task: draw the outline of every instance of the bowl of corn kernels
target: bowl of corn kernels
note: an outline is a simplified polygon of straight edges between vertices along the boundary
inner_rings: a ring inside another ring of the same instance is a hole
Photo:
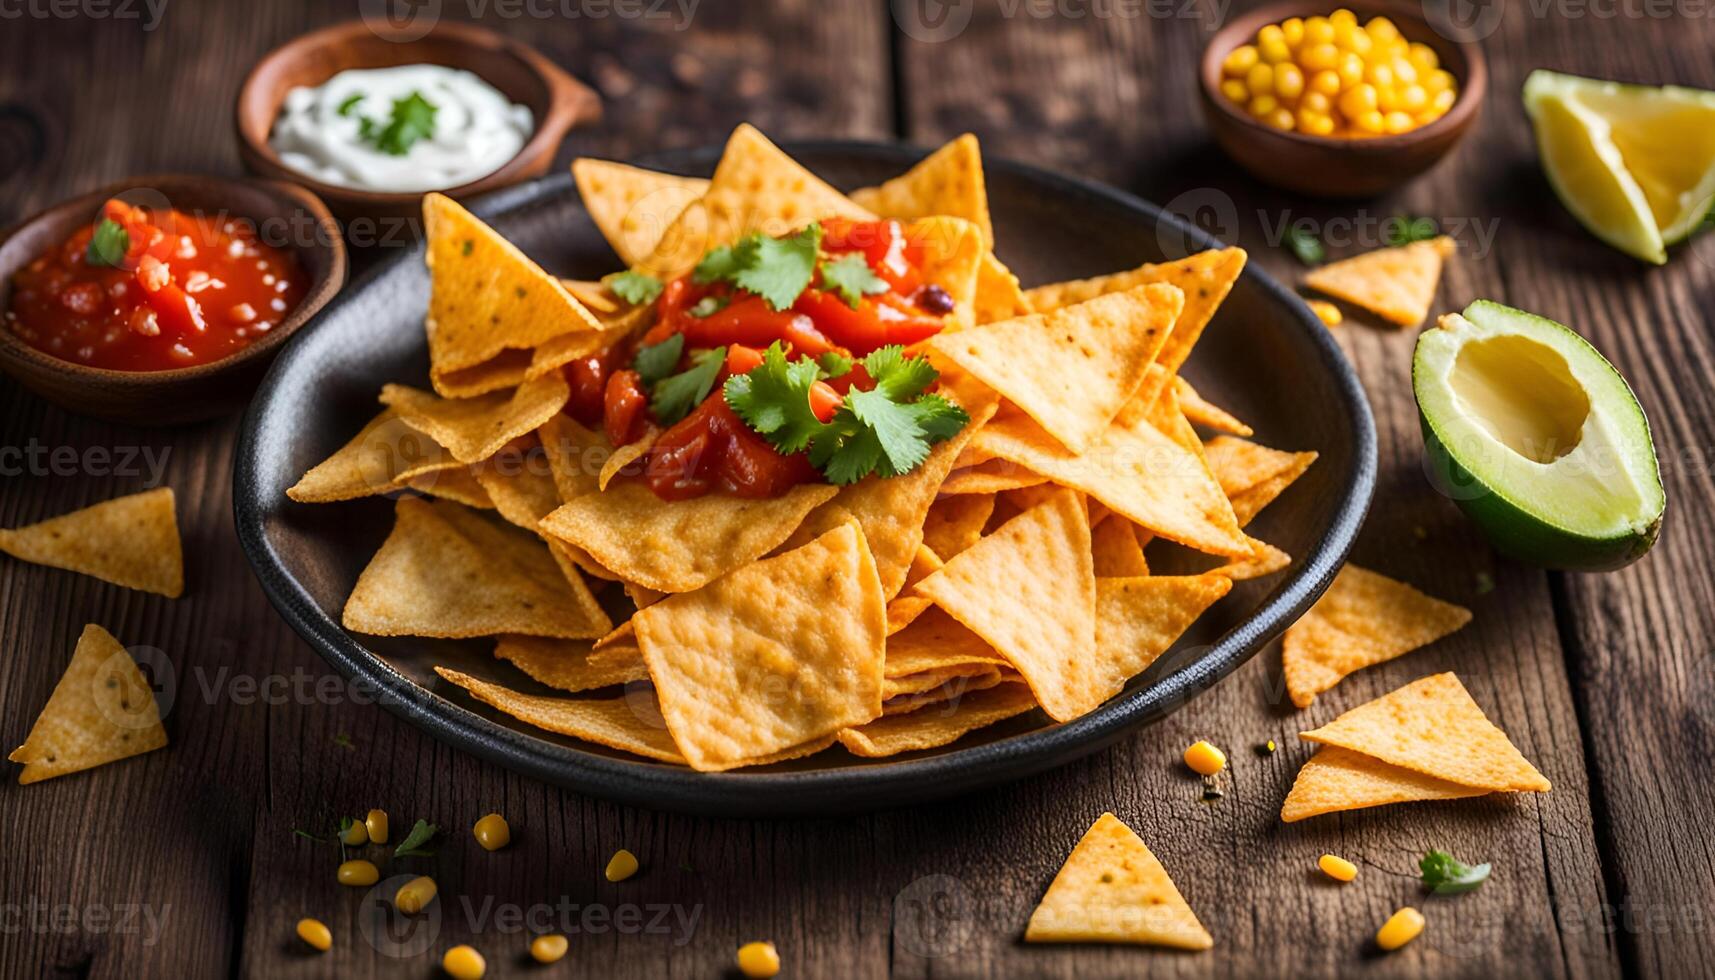
[[[1475,122],[1486,85],[1486,64],[1479,45],[1446,37],[1426,20],[1419,5],[1381,0],[1354,0],[1335,10],[1295,0],[1284,0],[1237,16],[1213,37],[1202,58],[1200,76],[1204,112],[1215,139],[1227,154],[1259,179],[1290,190],[1323,197],[1367,197],[1381,193],[1423,172],[1445,155]]]

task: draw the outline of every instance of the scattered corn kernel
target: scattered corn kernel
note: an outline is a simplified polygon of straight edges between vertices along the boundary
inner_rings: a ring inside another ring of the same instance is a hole
[[[379,872],[375,865],[368,860],[354,859],[342,863],[337,870],[336,877],[340,884],[355,887],[366,887],[374,885],[379,879]]]
[[[533,959],[540,963],[547,964],[554,963],[564,957],[569,947],[569,942],[566,936],[558,934],[550,934],[536,937],[531,943],[529,950]]]
[[[353,821],[339,835],[342,843],[348,846],[359,846],[367,844],[370,840],[365,823],[358,821]]]
[[[436,898],[437,887],[433,879],[427,876],[419,876],[403,884],[395,894],[393,902],[399,912],[411,915],[418,914]]]
[[[486,972],[486,963],[481,954],[469,945],[458,945],[447,950],[442,959],[442,969],[455,980],[480,980]]]
[[[318,951],[325,952],[331,948],[332,940],[331,932],[325,924],[313,918],[302,918],[296,925],[296,934],[307,945]]]
[[[1343,314],[1339,308],[1330,302],[1318,299],[1312,299],[1307,301],[1312,310],[1324,324],[1330,327],[1338,325],[1343,321]],[[1274,751],[1274,742],[1270,739],[1269,746],[1269,751]]]
[[[736,963],[740,971],[744,976],[753,980],[765,980],[776,976],[780,969],[780,959],[777,951],[772,943],[758,941],[747,943],[739,948],[736,955]]]
[[[1359,869],[1351,862],[1332,854],[1322,854],[1318,861],[1318,867],[1330,877],[1342,882],[1351,882],[1357,875]]]
[[[1407,906],[1396,911],[1383,925],[1376,934],[1376,945],[1384,951],[1396,950],[1416,938],[1423,930],[1425,923],[1424,917],[1417,909]]]
[[[1199,774],[1206,776],[1212,776],[1222,771],[1226,764],[1226,756],[1221,750],[1205,740],[1199,740],[1186,749],[1183,758],[1186,765]]]
[[[387,844],[389,833],[389,820],[388,815],[385,811],[378,809],[372,809],[366,815],[364,822],[369,840],[375,844]]]
[[[629,850],[620,849],[612,857],[605,868],[605,876],[608,881],[615,882],[626,880],[635,874],[639,867],[638,859]]]
[[[490,813],[479,819],[473,827],[473,833],[478,842],[485,850],[492,851],[503,848],[510,843],[510,830],[507,821],[499,813]]]

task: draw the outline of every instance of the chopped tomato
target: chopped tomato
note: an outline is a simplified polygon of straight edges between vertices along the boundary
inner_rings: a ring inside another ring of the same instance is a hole
[[[563,412],[589,428],[603,422],[606,406],[606,388],[616,350],[610,349],[591,356],[574,360],[563,371],[572,392]]]
[[[627,369],[612,373],[605,388],[603,420],[606,434],[611,444],[616,447],[626,445],[639,438],[646,423],[645,414],[648,404],[639,373],[635,370]]]
[[[818,380],[812,386],[809,396],[811,410],[819,421],[826,423],[830,420],[843,402],[843,393],[825,381]],[[745,374],[759,366],[763,360],[763,352],[754,348],[735,344],[728,346],[724,377]]]
[[[894,292],[909,296],[922,284],[917,268],[922,259],[922,245],[911,241],[898,221],[857,222],[841,219],[829,219],[822,222],[823,232],[822,249],[831,253],[858,251],[863,253],[875,274],[889,283]]]
[[[808,316],[828,339],[859,355],[893,344],[908,346],[934,335],[945,328],[945,320],[912,312],[908,304],[893,302],[892,294],[864,298],[855,309],[838,296],[816,289],[806,289],[795,304],[793,309]]]
[[[820,477],[804,454],[782,455],[750,428],[729,407],[717,391],[688,416],[664,432],[651,451],[644,476],[652,491],[664,500],[677,500],[700,496],[717,488],[741,497],[764,498],[777,496],[794,486]]]
[[[680,331],[686,336],[686,347],[710,348],[737,343],[762,349],[777,340],[790,346],[795,355],[817,356],[836,347],[818,330],[810,318],[793,310],[774,311],[761,297],[746,296],[705,317],[684,317]]]

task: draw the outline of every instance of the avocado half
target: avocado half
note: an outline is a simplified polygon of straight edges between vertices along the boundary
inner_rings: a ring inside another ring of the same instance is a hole
[[[1478,301],[1420,334],[1413,359],[1413,380],[1431,476],[1484,531],[1500,553],[1549,568],[1595,571],[1623,567],[1646,554],[1657,538],[1667,502],[1648,421],[1633,392],[1615,368],[1581,336],[1557,322],[1492,302]]]

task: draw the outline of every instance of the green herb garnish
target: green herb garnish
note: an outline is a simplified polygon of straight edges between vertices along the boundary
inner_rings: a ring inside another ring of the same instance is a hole
[[[631,305],[644,305],[654,302],[662,292],[664,285],[661,280],[651,275],[633,270],[605,275],[600,282],[615,294]]]
[[[831,350],[823,353],[816,360],[826,378],[837,378],[847,374],[852,368],[855,361],[838,351]]]
[[[404,99],[394,100],[388,122],[384,125],[368,117],[360,118],[359,133],[361,139],[374,143],[377,149],[390,155],[404,156],[417,141],[434,136],[437,107],[423,98],[420,92],[413,92]]]
[[[660,425],[669,427],[681,420],[708,397],[725,362],[726,350],[724,346],[696,353],[692,357],[692,366],[684,371],[664,378],[654,385],[650,402],[651,411]]]
[[[343,733],[339,733],[333,736],[332,740],[335,744],[347,749],[354,749],[354,743],[349,735]]]
[[[411,830],[395,849],[393,853],[394,857],[422,857],[433,856],[433,851],[423,847],[437,834],[438,827],[418,818]]]
[[[822,262],[820,266],[821,279],[823,288],[840,296],[852,308],[856,310],[863,296],[878,295],[889,291],[889,284],[874,273],[863,255],[856,253],[849,253],[837,259]]]
[[[731,246],[723,246],[709,251],[693,270],[692,281],[703,284],[724,280],[762,298],[770,308],[777,311],[789,307],[812,282],[823,232],[819,223],[812,223],[793,235],[775,239],[755,232]]]
[[[129,235],[124,226],[111,219],[103,219],[96,227],[86,251],[86,262],[92,266],[119,267],[127,254],[130,243]]]
[[[649,389],[671,374],[679,361],[684,345],[684,334],[675,333],[659,343],[643,347],[636,354],[632,367],[637,371],[644,386]]]
[[[1437,894],[1458,894],[1475,890],[1488,879],[1491,869],[1490,864],[1466,865],[1447,853],[1439,850],[1430,850],[1419,863],[1423,884]]]
[[[1288,229],[1286,242],[1297,259],[1306,266],[1317,266],[1325,260],[1326,251],[1322,243],[1309,230],[1295,226]]]
[[[341,102],[337,109],[337,115],[347,118],[366,97],[361,93],[353,93]]]

